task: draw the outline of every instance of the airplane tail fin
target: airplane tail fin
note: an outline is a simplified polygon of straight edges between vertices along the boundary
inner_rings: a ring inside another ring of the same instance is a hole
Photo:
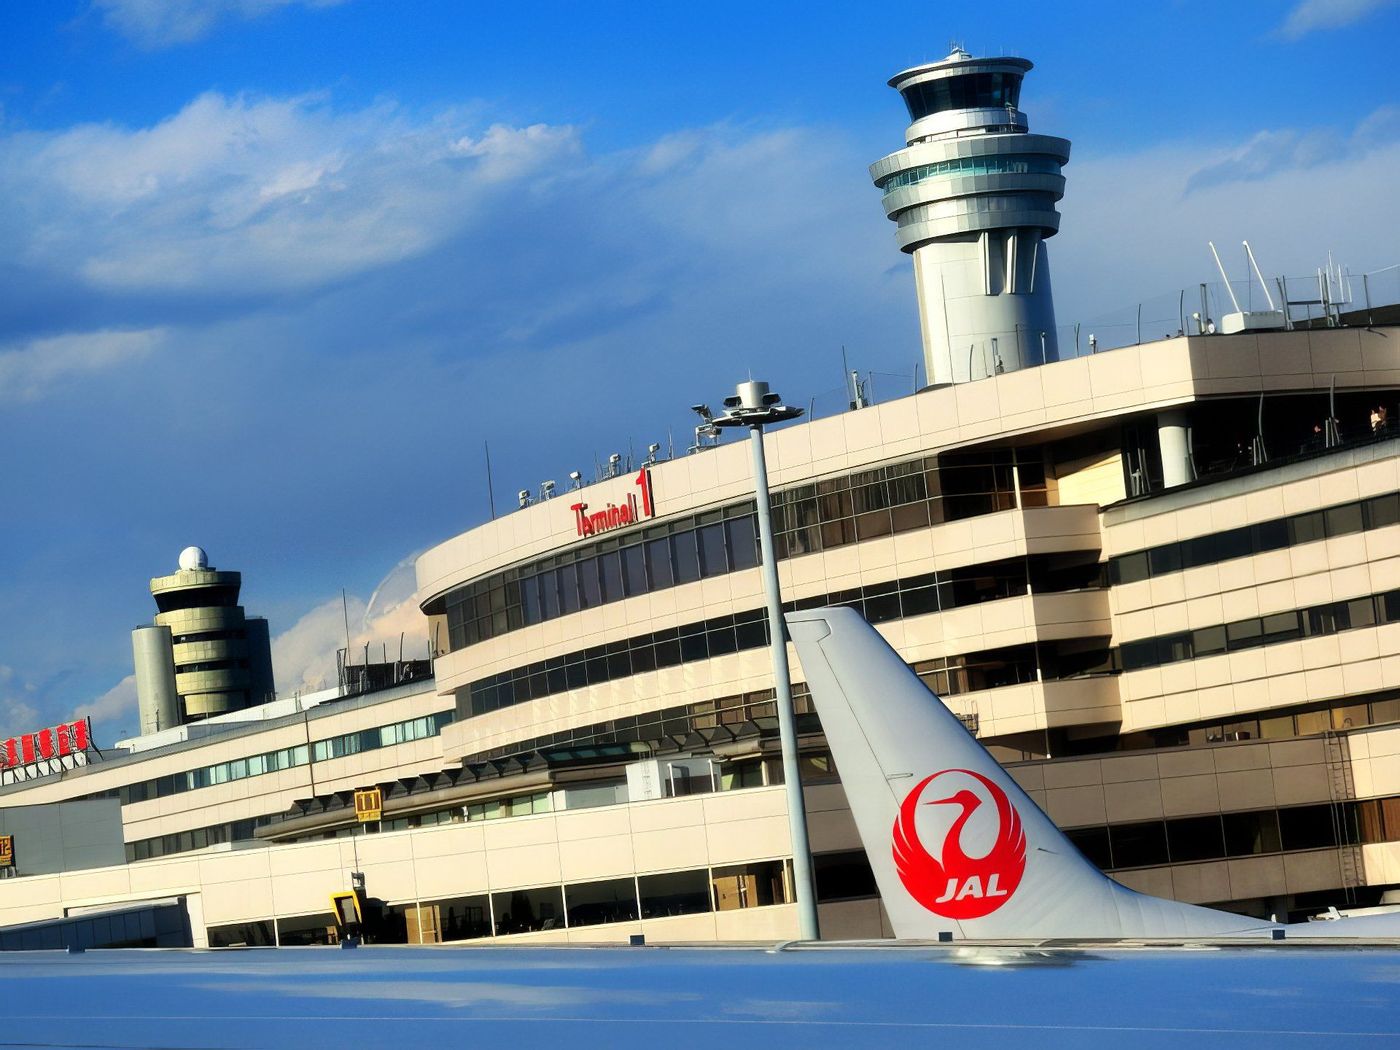
[[[1114,883],[1090,863],[862,616],[849,608],[824,608],[787,614],[788,627],[896,935],[906,939],[935,939],[941,932],[972,939],[1221,936],[1264,933],[1271,925],[1258,920],[1139,894]]]

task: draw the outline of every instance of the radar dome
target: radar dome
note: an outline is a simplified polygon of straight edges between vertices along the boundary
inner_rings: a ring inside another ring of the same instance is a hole
[[[208,558],[206,552],[198,546],[189,546],[182,551],[179,557],[179,569],[184,570],[200,570],[208,568]]]

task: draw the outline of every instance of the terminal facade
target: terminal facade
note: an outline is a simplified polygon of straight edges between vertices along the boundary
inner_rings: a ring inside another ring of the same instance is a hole
[[[899,399],[767,434],[782,595],[792,609],[840,603],[858,608],[1093,861],[1127,885],[1153,894],[1283,919],[1382,902],[1400,880],[1400,434],[1369,421],[1377,404],[1400,411],[1400,327],[1335,316],[1327,326],[1190,335],[1064,360],[1015,359]],[[320,943],[332,935],[329,896],[361,877],[382,939],[424,943],[492,937],[545,940],[785,939],[797,931],[748,450],[737,442],[625,471],[467,530],[421,555],[416,574],[434,675],[355,695],[343,689],[263,705],[148,734],[61,774],[0,786],[0,807],[118,800],[126,862],[0,880],[0,925],[64,918],[72,910],[181,899],[195,944]],[[822,932],[829,939],[890,933],[795,655],[791,657]],[[378,788],[377,818],[358,820],[354,794]],[[1017,327],[983,302],[978,325]]]

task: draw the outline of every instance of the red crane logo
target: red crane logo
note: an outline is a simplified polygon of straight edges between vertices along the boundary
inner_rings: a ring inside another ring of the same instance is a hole
[[[970,770],[953,769],[937,772],[923,779],[905,798],[893,828],[893,857],[901,881],[914,900],[935,914],[954,919],[971,919],[989,915],[1007,902],[1016,891],[1026,867],[1026,841],[1020,817],[1004,792],[991,779]],[[962,809],[945,836],[937,858],[930,854],[919,839],[915,820],[921,797],[932,782],[951,773],[971,777],[985,789],[995,806],[998,824],[994,846],[982,857],[969,857],[962,848],[961,835],[969,819],[985,800],[976,792],[964,786],[950,796],[931,799],[925,805],[956,805]]]

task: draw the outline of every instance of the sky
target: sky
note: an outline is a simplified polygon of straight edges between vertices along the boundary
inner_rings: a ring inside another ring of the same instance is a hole
[[[512,506],[515,492],[653,441],[685,447],[690,404],[721,397],[752,373],[796,403],[835,404],[843,349],[882,399],[910,388],[920,349],[913,279],[865,169],[902,144],[907,117],[887,78],[960,44],[975,54],[1019,54],[1035,61],[1020,100],[1033,129],[1073,140],[1061,231],[1049,244],[1059,323],[1109,326],[1135,311],[1175,316],[1178,291],[1215,277],[1206,244],[1252,244],[1266,273],[1312,274],[1328,255],[1385,287],[1400,280],[1400,111],[1400,5],[1393,0],[1000,4],[983,8],[924,3],[517,4],[371,0],[53,0],[0,5],[0,438],[6,456],[0,517],[0,737],[91,714],[103,745],[137,729],[129,631],[154,615],[148,579],[174,571],[180,549],[198,543],[216,567],[242,571],[244,607],[269,619],[280,691],[333,684],[344,591],[355,641],[427,650],[411,588],[415,554],[490,517],[483,447],[489,440],[497,509]]]

